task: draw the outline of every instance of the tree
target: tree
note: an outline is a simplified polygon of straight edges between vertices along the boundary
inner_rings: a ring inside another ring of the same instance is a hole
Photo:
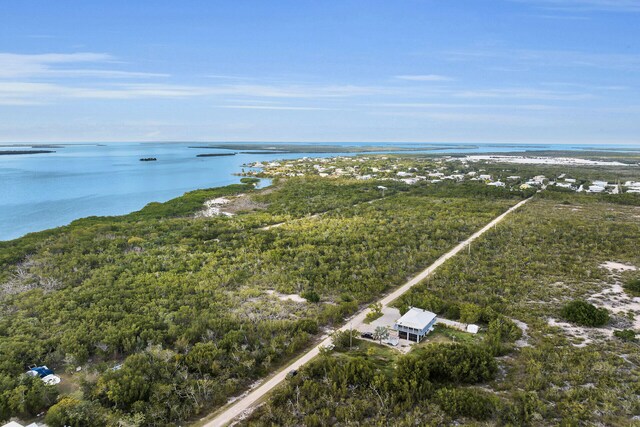
[[[48,410],[45,419],[47,425],[53,427],[62,427],[64,426],[77,427],[105,425],[104,409],[100,407],[97,403],[79,399],[71,396],[66,396]]]
[[[379,326],[375,328],[373,335],[374,339],[378,340],[381,345],[383,343],[381,342],[389,337],[389,332],[386,327],[382,326]]]
[[[337,350],[343,350],[351,347],[353,342],[353,338],[355,337],[355,331],[350,329],[343,331],[338,331],[334,333],[332,341]]]
[[[475,304],[471,303],[465,303],[460,305],[460,321],[464,323],[474,323],[479,320],[482,313],[482,308]]]
[[[382,316],[382,304],[378,302],[369,305],[369,307],[367,307],[371,310],[367,313],[366,318],[367,323],[368,323]]]

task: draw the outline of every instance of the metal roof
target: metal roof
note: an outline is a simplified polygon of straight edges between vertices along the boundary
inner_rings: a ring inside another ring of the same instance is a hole
[[[413,328],[421,330],[423,329],[436,318],[436,314],[432,312],[413,307],[396,322],[396,325]]]

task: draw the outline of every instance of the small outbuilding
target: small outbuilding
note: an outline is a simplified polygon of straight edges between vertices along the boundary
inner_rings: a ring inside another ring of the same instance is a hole
[[[432,330],[437,318],[436,314],[419,308],[411,307],[394,325],[394,330],[398,331],[400,339],[405,339],[416,342],[420,342],[427,333]]]
[[[479,331],[479,326],[474,324],[469,324],[468,326],[467,324],[466,331],[469,333],[473,334],[477,334]]]

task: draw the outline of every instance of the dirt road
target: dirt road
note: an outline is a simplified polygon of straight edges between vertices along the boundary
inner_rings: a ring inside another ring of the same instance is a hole
[[[324,340],[299,358],[288,365],[260,386],[234,402],[212,420],[206,423],[203,427],[212,427],[225,426],[241,415],[250,413],[253,405],[260,400],[275,387],[286,379],[288,372],[298,369],[319,354],[321,348],[331,344],[331,337]],[[509,214],[523,205],[531,199],[526,199],[515,205],[493,220],[481,229],[443,255],[427,268],[400,287],[378,301],[383,307],[387,306],[414,286],[422,281],[448,260],[464,249],[471,243],[500,222]],[[339,330],[344,331],[354,328],[363,322],[370,309],[366,308],[357,313]]]

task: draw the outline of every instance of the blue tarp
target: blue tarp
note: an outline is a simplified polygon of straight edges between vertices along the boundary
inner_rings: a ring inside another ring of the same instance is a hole
[[[45,366],[40,366],[42,367],[36,367],[31,369],[31,371],[36,372],[39,377],[42,378],[48,375],[50,375],[54,374],[54,371],[50,369]]]

